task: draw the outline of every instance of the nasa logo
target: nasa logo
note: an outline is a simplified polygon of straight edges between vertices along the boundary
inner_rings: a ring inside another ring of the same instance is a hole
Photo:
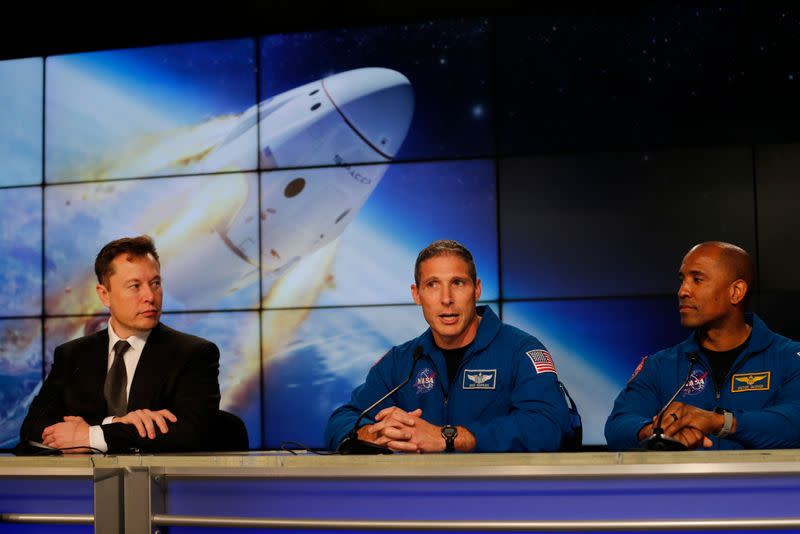
[[[463,374],[462,387],[464,389],[487,389],[494,390],[496,387],[496,379],[497,373],[496,369],[480,369],[476,370],[472,369],[465,369]]]
[[[708,371],[696,370],[692,372],[691,377],[681,393],[685,396],[692,396],[701,393],[706,388],[706,378],[708,374]]]
[[[434,388],[436,380],[436,372],[431,369],[426,367],[417,373],[414,383],[414,387],[418,395],[428,393]]]

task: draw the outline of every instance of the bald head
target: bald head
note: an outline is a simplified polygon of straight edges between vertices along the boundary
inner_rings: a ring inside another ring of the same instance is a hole
[[[718,268],[726,273],[729,278],[728,282],[731,283],[737,280],[743,280],[747,285],[747,294],[743,302],[745,306],[749,300],[755,277],[755,269],[754,264],[750,256],[745,250],[738,246],[729,243],[718,241],[708,241],[694,246],[686,255],[685,259],[695,254],[703,254],[715,259]]]

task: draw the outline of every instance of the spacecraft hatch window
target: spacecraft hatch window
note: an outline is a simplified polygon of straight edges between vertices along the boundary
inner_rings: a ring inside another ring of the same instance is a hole
[[[321,105],[321,103],[316,103],[310,108],[312,112],[313,111],[317,110]]]
[[[287,184],[284,190],[284,194],[286,198],[291,198],[296,196],[303,191],[306,183],[305,179],[301,177],[294,179]]]
[[[348,215],[351,210],[348,207],[348,209],[338,216],[334,224],[335,224],[339,223],[342,219]]]
[[[316,90],[311,91],[308,96],[312,96],[318,93],[319,91],[319,89],[314,89]]]

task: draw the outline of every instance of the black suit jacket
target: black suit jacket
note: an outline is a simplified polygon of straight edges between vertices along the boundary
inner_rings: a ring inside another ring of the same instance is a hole
[[[168,408],[179,420],[175,423],[168,422],[169,432],[162,434],[156,426],[156,439],[141,438],[133,424],[115,423],[102,426],[109,452],[130,452],[136,449],[143,452],[170,452],[208,450],[211,423],[219,407],[220,395],[218,380],[219,366],[219,351],[215,344],[195,336],[179,332],[159,323],[151,332],[138,363],[131,386],[128,402],[128,411],[146,408],[153,410]],[[62,421],[65,415],[79,415],[91,425],[98,425],[108,415],[103,390],[108,364],[108,329],[68,342],[55,349],[53,366],[39,393],[32,403],[20,430],[21,442],[41,441],[44,428]]]

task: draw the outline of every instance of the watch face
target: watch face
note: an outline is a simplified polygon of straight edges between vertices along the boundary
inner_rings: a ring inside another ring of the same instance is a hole
[[[452,438],[456,437],[457,433],[457,431],[456,427],[450,426],[447,426],[443,427],[442,432],[443,437],[448,438]]]

